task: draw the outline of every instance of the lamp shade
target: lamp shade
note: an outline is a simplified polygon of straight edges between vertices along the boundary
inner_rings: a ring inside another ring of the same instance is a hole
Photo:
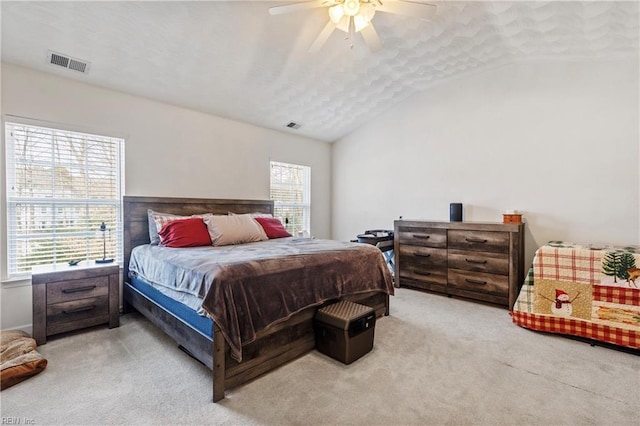
[[[329,11],[329,15],[332,22],[337,25],[341,20],[344,15],[344,11],[342,5],[343,4],[338,4],[334,6],[333,6],[328,9]]]
[[[342,3],[339,3],[329,8],[328,10],[331,21],[335,24],[338,29],[345,32],[349,32],[350,21],[353,17],[354,31],[358,32],[367,27],[370,23],[375,13],[375,6],[370,3],[361,3],[357,0],[346,0]]]
[[[353,17],[354,21],[354,27],[355,32],[358,32],[365,28],[365,27],[369,25],[369,20],[366,19],[363,15],[359,14]]]
[[[349,31],[350,16],[346,15],[345,14],[337,25],[336,23],[336,28],[342,31],[347,32]]]
[[[345,0],[343,4],[343,7],[344,13],[350,16],[354,16],[357,15],[360,10],[360,1],[358,0]]]

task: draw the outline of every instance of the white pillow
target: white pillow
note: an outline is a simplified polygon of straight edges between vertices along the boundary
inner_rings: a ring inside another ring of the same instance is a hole
[[[237,244],[267,240],[268,238],[260,225],[248,214],[242,214],[238,215],[214,215],[204,218],[206,224],[212,241],[212,246],[219,246]]]
[[[261,217],[273,217],[273,215],[269,213],[255,212],[251,212],[253,213],[248,213],[244,215],[248,215],[252,218]],[[261,237],[265,240],[269,239],[266,233],[261,225],[254,220],[260,228],[260,232],[262,233]],[[228,215],[233,216],[242,215],[232,212],[228,212]]]

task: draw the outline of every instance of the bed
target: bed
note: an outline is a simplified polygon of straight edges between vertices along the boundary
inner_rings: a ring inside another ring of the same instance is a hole
[[[247,382],[314,349],[313,316],[318,308],[338,300],[348,300],[374,307],[378,316],[389,315],[389,296],[393,294],[392,280],[381,253],[367,244],[339,243],[347,245],[344,252],[334,256],[334,261],[350,258],[363,251],[361,261],[354,260],[354,268],[366,261],[377,278],[358,285],[337,276],[333,266],[322,267],[320,261],[309,268],[320,278],[318,282],[330,282],[337,277],[341,283],[348,282],[352,284],[315,289],[318,297],[311,303],[302,297],[294,302],[301,304],[283,313],[281,318],[265,320],[263,324],[255,320],[248,321],[251,329],[245,331],[247,320],[242,312],[252,299],[260,300],[266,295],[250,289],[242,290],[244,305],[234,308],[217,281],[213,280],[203,299],[209,318],[198,314],[194,308],[151,286],[149,280],[137,273],[130,273],[130,266],[139,268],[137,258],[132,259],[132,252],[150,250],[148,210],[186,216],[204,213],[212,213],[218,215],[253,213],[273,213],[273,201],[142,197],[125,196],[123,200],[124,231],[123,236],[124,257],[123,274],[123,306],[125,314],[135,309],[175,340],[180,347],[213,371],[213,402],[224,398],[225,390]],[[308,244],[313,244],[312,239],[284,238],[279,250],[287,251],[284,240],[290,240],[293,252],[289,257],[297,259],[315,255],[297,253]],[[309,286],[318,285],[308,277],[295,277],[289,269],[287,276],[274,281],[273,286],[285,288],[285,283],[307,281]],[[265,265],[262,269],[268,269],[270,275],[279,275],[273,269],[274,261],[251,261],[250,267]],[[248,243],[255,247],[267,245],[267,249],[261,250],[264,257],[276,245],[271,240],[258,243]],[[233,288],[237,296],[239,285],[243,285],[240,278],[225,288]],[[228,263],[236,268],[230,276],[236,276],[244,266]],[[254,289],[260,286],[256,278],[248,277],[245,281],[253,283]],[[223,303],[227,308],[216,311],[217,303]],[[204,249],[191,252],[205,257]],[[156,249],[150,256],[157,256],[161,249]],[[317,240],[318,245],[330,243]],[[361,264],[358,273],[364,273]],[[232,250],[240,250],[239,244]],[[240,315],[231,315],[237,310]],[[276,304],[278,300],[267,300]]]
[[[640,348],[640,262],[640,247],[634,246],[623,247],[584,245],[558,241],[553,241],[536,250],[533,262],[511,313],[513,322],[523,327],[535,330],[575,336],[635,350]]]

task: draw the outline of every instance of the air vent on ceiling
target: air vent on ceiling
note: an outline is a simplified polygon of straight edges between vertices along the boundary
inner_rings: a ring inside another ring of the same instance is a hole
[[[86,61],[63,54],[56,52],[48,51],[47,59],[47,63],[69,69],[83,73],[88,73],[90,66],[90,62]]]
[[[294,122],[290,122],[284,126],[293,129],[298,129],[302,126],[299,124]]]

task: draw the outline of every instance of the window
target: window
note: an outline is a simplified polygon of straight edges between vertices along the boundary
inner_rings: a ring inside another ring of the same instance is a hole
[[[295,236],[302,231],[310,232],[310,167],[306,166],[276,162],[271,161],[271,199],[274,200],[274,215],[281,220],[288,232]]]
[[[8,272],[9,276],[28,274],[34,266],[42,264],[63,263],[76,259],[102,259],[104,255],[103,241],[106,248],[106,257],[121,261],[121,240],[122,230],[121,207],[124,139],[120,139],[42,127],[6,122],[5,127],[7,170],[7,200]],[[108,230],[100,233],[100,225],[104,221]]]

